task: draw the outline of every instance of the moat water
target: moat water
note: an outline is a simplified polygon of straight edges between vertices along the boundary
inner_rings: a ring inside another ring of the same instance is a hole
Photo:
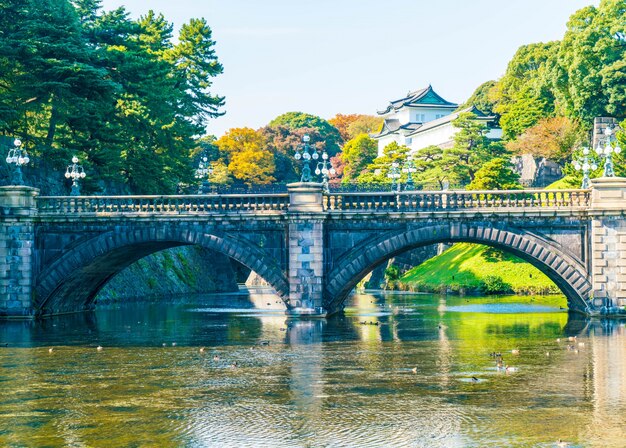
[[[623,321],[587,321],[560,309],[555,300],[545,303],[510,298],[444,298],[432,295],[371,293],[354,295],[343,315],[323,320],[286,320],[276,297],[260,290],[250,294],[211,296],[178,300],[174,303],[134,303],[104,307],[92,313],[62,316],[38,322],[0,322],[0,447],[379,447],[451,447],[556,446],[559,439],[567,446],[626,447],[626,329]],[[493,352],[500,352],[509,371],[497,367]]]

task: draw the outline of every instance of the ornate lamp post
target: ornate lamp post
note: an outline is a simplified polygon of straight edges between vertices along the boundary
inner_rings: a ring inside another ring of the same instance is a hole
[[[403,167],[402,172],[407,173],[406,190],[414,190],[413,174],[417,171],[413,162],[413,158],[409,155],[406,160]]]
[[[72,184],[70,196],[80,196],[80,190],[78,180],[86,178],[86,174],[82,166],[78,164],[78,159],[75,155],[72,158],[72,164],[68,165],[65,173],[65,177],[72,180]]]
[[[605,159],[603,177],[614,177],[615,175],[613,167],[613,159],[612,161],[613,154],[618,154],[621,152],[621,148],[617,142],[614,148],[611,143],[616,142],[616,138],[614,136],[614,130],[608,126],[604,131],[604,139],[598,141],[598,144],[596,148],[596,153]],[[606,146],[602,146],[603,141]]]
[[[23,179],[22,175],[21,166],[29,163],[30,159],[26,151],[21,149],[22,141],[16,138],[13,143],[14,147],[9,149],[6,159],[8,165],[14,164],[15,168],[12,174],[12,183],[15,185],[23,185]]]
[[[311,177],[310,160],[316,160],[319,158],[319,154],[317,150],[314,146],[310,145],[309,146],[310,136],[305,134],[302,138],[302,144],[296,148],[294,156],[296,160],[304,160],[301,178],[301,182],[311,182]]]
[[[328,160],[330,158],[324,149],[321,156],[323,161],[317,163],[317,166],[315,172],[316,175],[322,175],[322,182],[324,191],[327,192],[329,191],[328,181],[329,179],[329,174],[335,174],[336,170],[332,166]]]
[[[399,164],[395,161],[391,163],[391,167],[389,172],[386,176],[391,179],[392,183],[391,185],[391,189],[392,191],[396,190],[400,192],[401,185],[399,180],[401,176],[399,166]]]
[[[590,151],[588,147],[583,147],[583,158],[574,161],[574,168],[578,171],[582,171],[583,177],[581,188],[586,189],[590,188],[590,176],[589,178],[590,171],[593,171],[597,169],[597,164],[589,158]]]
[[[201,180],[201,184],[198,190],[198,194],[206,194],[209,190],[209,183],[207,177],[213,173],[213,170],[208,161],[208,157],[205,155],[203,155],[200,160],[198,167],[195,172],[195,178]]]

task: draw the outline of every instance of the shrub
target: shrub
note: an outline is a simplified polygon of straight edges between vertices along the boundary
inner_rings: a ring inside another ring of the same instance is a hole
[[[385,279],[388,281],[394,281],[399,279],[401,275],[400,268],[394,265],[389,265],[385,270]]]
[[[481,290],[486,294],[499,294],[511,292],[512,289],[510,285],[504,282],[500,276],[486,276],[483,281],[481,286]]]

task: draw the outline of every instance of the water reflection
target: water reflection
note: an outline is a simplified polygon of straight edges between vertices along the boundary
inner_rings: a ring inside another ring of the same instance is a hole
[[[2,322],[0,331],[0,363],[0,446],[390,446],[501,446],[511,443],[527,446],[553,446],[558,438],[586,446],[623,446],[626,405],[626,332],[622,321],[587,321],[551,305],[549,310],[535,306],[518,306],[514,297],[489,306],[487,299],[443,298],[437,296],[408,294],[355,295],[344,315],[324,320],[286,320],[281,302],[261,289],[252,293],[205,297],[171,304],[135,303],[101,309],[94,313],[62,316],[39,322]],[[509,372],[497,369],[492,352],[500,350],[506,363],[517,369]]]

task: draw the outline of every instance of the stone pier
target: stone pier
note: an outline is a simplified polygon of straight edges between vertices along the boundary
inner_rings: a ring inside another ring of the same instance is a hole
[[[38,190],[33,188],[21,186],[0,187],[0,317],[17,318],[30,316],[33,312],[32,301],[35,230],[34,218],[37,212],[35,198],[38,194]]]
[[[325,218],[322,205],[323,193],[323,185],[318,183],[295,183],[288,185],[290,201],[288,219],[288,240],[289,260],[288,264],[289,300],[289,306],[287,314],[295,316],[324,317],[328,311],[323,307],[324,251],[324,224]]]
[[[592,265],[591,269],[593,286],[593,300],[594,308],[604,314],[616,314],[626,306],[626,214],[625,210],[626,202],[626,178],[615,178],[601,178],[592,180],[592,206],[589,212],[592,222],[591,261]]]

